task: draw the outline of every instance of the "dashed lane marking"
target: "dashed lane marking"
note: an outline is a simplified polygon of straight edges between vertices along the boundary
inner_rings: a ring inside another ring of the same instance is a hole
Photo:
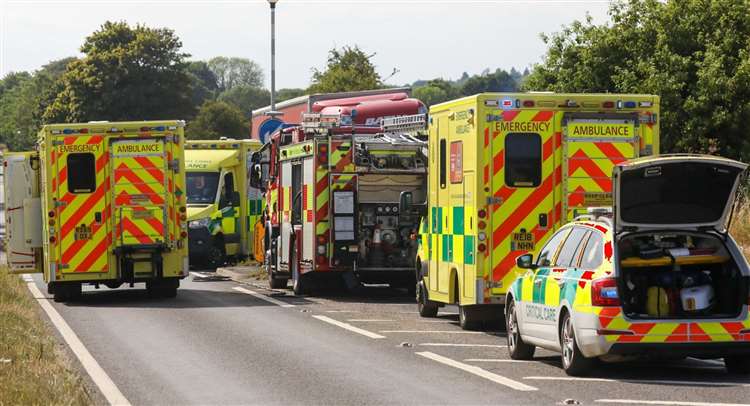
[[[592,382],[621,383],[653,384],[670,385],[712,386],[731,387],[750,387],[750,384],[743,382],[706,381],[672,380],[660,380],[638,379],[621,379],[599,378],[571,377],[532,376],[522,378],[528,380],[565,381]]]
[[[494,373],[485,370],[476,366],[470,365],[430,352],[416,352],[416,354],[426,358],[464,371],[519,391],[536,391],[538,388],[528,385]]]
[[[285,308],[295,307],[295,305],[284,302],[262,294],[242,287],[234,287],[233,289],[242,293],[248,294],[265,301],[279,306]]]
[[[499,363],[525,363],[534,362],[532,361],[518,360],[508,359],[464,359],[464,362],[478,362]]]
[[[501,345],[479,344],[474,344],[452,343],[420,343],[419,346],[443,347],[466,347],[489,348],[507,348],[507,345]]]
[[[395,320],[383,319],[349,319],[346,321],[351,322],[395,322]]]
[[[647,400],[616,399],[598,399],[594,402],[601,403],[632,404],[647,405],[659,405],[682,406],[748,406],[748,404],[732,403],[723,403],[701,402],[679,401],[669,401]]]
[[[484,334],[484,332],[478,331],[452,331],[430,330],[381,330],[380,333],[396,333],[417,334],[421,333],[428,334]]]
[[[27,287],[38,302],[62,337],[71,349],[102,394],[110,405],[118,405],[129,406],[130,402],[124,396],[116,385],[87,349],[72,329],[42,293],[33,281],[27,283]]]
[[[365,330],[337,320],[330,318],[326,316],[318,315],[311,316],[322,321],[345,329],[365,336],[374,339],[380,339],[385,338],[385,336],[372,332]]]

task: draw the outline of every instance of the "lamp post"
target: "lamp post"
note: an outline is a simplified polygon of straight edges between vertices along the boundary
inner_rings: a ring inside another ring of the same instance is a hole
[[[276,4],[279,0],[267,0],[270,6],[271,18],[271,72],[270,95],[270,110],[265,114],[272,117],[274,117],[282,114],[276,111],[275,100],[275,12]]]

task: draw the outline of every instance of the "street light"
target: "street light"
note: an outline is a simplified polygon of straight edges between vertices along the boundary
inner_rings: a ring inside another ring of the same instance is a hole
[[[267,0],[270,6],[271,18],[271,73],[270,96],[270,111],[266,112],[266,115],[273,117],[283,114],[276,111],[275,104],[275,12],[276,4],[279,0]]]

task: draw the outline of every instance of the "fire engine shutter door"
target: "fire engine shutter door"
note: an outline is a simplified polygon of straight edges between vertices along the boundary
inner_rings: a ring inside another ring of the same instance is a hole
[[[612,183],[611,179],[613,167],[619,163],[638,156],[639,140],[639,128],[636,124],[637,120],[631,117],[615,118],[611,116],[598,118],[594,115],[582,116],[573,116],[563,121],[564,151],[564,202],[566,221],[572,220],[578,215],[585,214],[588,207],[612,206]]]
[[[164,244],[167,240],[167,205],[169,200],[167,194],[168,162],[163,138],[121,140],[112,142],[112,165],[115,179],[113,189],[115,205],[114,221],[117,244],[121,246],[148,246]]]
[[[109,188],[110,179],[107,173],[107,162],[108,156],[105,150],[105,139],[100,135],[62,135],[55,139],[55,150],[51,152],[52,170],[52,190],[57,192],[58,206],[56,227],[59,268],[63,273],[106,272],[110,269],[107,252],[109,244],[108,238],[109,232],[108,226],[109,204],[106,192]]]
[[[36,189],[38,172],[32,168],[28,155],[6,156],[6,165],[4,175],[4,187],[5,191],[4,200],[6,233],[5,237],[7,261],[11,273],[27,273],[40,272],[35,253],[33,249],[34,244],[27,244],[27,233],[30,228],[39,227],[37,231],[41,239],[41,222],[39,205],[38,193]],[[36,201],[37,213],[31,212],[29,202]],[[34,221],[34,225],[28,224]]]

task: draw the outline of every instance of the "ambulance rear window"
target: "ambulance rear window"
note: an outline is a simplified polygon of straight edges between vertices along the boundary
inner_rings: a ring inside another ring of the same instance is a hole
[[[68,191],[73,194],[88,193],[92,193],[96,188],[96,181],[95,158],[93,153],[72,153],[67,156],[67,179]]]
[[[535,133],[510,133],[506,135],[505,144],[505,184],[512,187],[538,187],[541,183],[542,148],[540,135]]]

